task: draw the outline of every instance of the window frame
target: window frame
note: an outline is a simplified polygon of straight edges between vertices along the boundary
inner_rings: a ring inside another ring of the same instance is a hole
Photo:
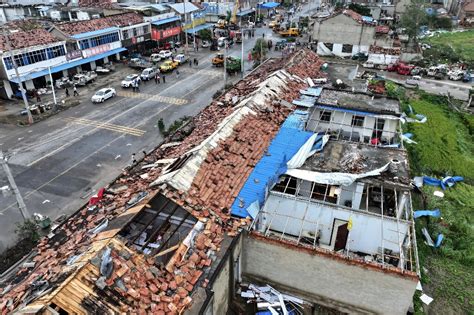
[[[365,124],[365,116],[355,115],[352,116],[351,125],[353,127],[359,127],[363,128]]]

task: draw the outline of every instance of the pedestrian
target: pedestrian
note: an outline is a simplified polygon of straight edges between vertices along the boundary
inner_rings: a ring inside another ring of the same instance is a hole
[[[176,76],[178,80],[179,78],[179,74],[180,74],[178,69],[176,69]]]
[[[73,96],[79,96],[79,93],[77,92],[77,88],[75,84],[73,87]]]
[[[140,92],[140,87],[139,89],[140,81],[141,80],[137,80],[136,83],[136,91],[139,92]]]
[[[35,91],[36,101],[39,102],[41,102],[41,98],[40,95],[36,89]]]
[[[189,67],[192,67],[192,63],[193,64],[191,59],[189,59]]]
[[[136,164],[137,162],[135,155],[135,153],[132,153],[131,159],[132,161],[132,166]]]
[[[66,97],[69,97],[69,91],[67,87],[66,86],[65,91]]]
[[[194,58],[193,61],[195,66],[197,66],[198,62],[197,58]]]
[[[157,84],[159,83],[159,75],[157,74],[155,74],[154,80],[156,85]]]
[[[163,83],[166,83],[166,76],[164,74],[162,75]]]

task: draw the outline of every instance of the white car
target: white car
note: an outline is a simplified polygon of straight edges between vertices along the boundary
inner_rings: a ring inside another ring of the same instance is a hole
[[[95,103],[101,103],[108,99],[116,96],[116,92],[114,88],[112,88],[108,87],[110,88],[105,88],[101,89],[94,94],[91,99],[92,102]]]
[[[132,75],[128,75],[121,83],[121,86],[124,88],[128,88],[132,86],[133,82],[136,80],[140,81],[140,76],[137,74],[130,74]]]
[[[163,59],[164,59],[168,58],[172,56],[172,52],[169,50],[162,50],[157,54]]]

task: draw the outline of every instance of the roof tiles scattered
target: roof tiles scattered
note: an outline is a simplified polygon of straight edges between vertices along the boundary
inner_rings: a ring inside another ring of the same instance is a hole
[[[231,237],[237,234],[239,228],[250,223],[249,219],[229,219],[229,214],[222,209],[229,209],[240,189],[262,155],[289,111],[278,102],[280,98],[289,101],[297,97],[304,84],[303,78],[318,76],[322,61],[311,51],[302,50],[293,54],[289,59],[269,60],[213,102],[192,120],[190,124],[166,140],[168,144],[178,141],[178,145],[163,145],[147,156],[135,167],[125,171],[114,183],[108,186],[102,200],[92,208],[83,208],[56,229],[52,238],[43,238],[38,245],[34,268],[22,268],[8,281],[0,285],[0,309],[3,313],[12,311],[27,299],[32,303],[45,303],[46,296],[34,297],[38,292],[32,285],[45,280],[52,291],[47,293],[51,302],[57,286],[69,284],[66,280],[83,275],[90,280],[79,279],[87,289],[95,294],[83,298],[79,306],[102,310],[102,304],[116,306],[117,299],[121,312],[144,314],[177,313],[188,307],[192,301],[192,293],[195,286],[207,287],[209,273],[216,253],[220,251],[226,233]],[[164,267],[151,258],[126,247],[117,233],[140,211],[144,211],[159,191],[198,219],[203,228],[196,231],[188,248],[184,240]],[[259,89],[271,94],[269,102],[257,94],[252,102],[263,102],[262,107],[254,106],[254,113],[243,117],[228,136],[217,144],[201,165],[192,183],[194,192],[187,194],[162,184],[158,188],[150,186],[162,173],[167,164],[197,146],[215,132],[236,109],[235,97],[242,99]],[[110,248],[113,265],[112,274],[102,283],[98,278],[98,262],[106,247]],[[268,81],[262,84],[270,74],[281,76],[280,69],[286,69],[285,78],[289,80],[281,94],[277,97],[272,94]],[[106,221],[109,222],[107,229],[94,235],[91,231]],[[137,205],[130,207],[145,191],[148,195]],[[4,289],[9,286],[8,292]]]
[[[143,23],[143,17],[136,13],[132,12],[129,13],[119,14],[102,18],[83,21],[62,23],[56,25],[58,29],[68,35],[72,35],[84,33],[117,26],[121,27],[136,24]]]
[[[40,45],[44,45],[60,41],[60,40],[51,35],[50,33],[43,29],[32,29],[28,31],[16,31],[9,34],[11,35],[7,35],[10,42],[11,49],[19,49],[23,48],[36,46]],[[0,33],[0,50],[7,50],[7,45],[5,37]]]

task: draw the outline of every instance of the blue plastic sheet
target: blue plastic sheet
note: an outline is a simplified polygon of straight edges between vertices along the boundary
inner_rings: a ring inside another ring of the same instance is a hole
[[[446,190],[446,188],[454,186],[456,182],[459,182],[464,180],[464,178],[460,176],[450,176],[446,177],[441,180],[434,178],[426,176],[424,176],[423,179],[423,183],[426,185],[434,186],[438,186],[442,188],[444,190]]]
[[[414,217],[415,219],[419,217],[425,216],[440,217],[441,215],[440,209],[436,209],[432,210],[420,210],[414,211]]]
[[[440,247],[442,242],[444,238],[444,235],[443,234],[439,234],[436,241],[435,246],[436,248]]]

